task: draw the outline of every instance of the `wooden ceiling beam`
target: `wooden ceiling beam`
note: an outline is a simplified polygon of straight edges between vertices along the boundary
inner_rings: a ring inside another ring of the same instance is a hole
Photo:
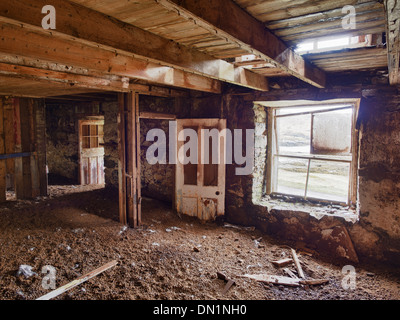
[[[206,29],[212,33],[228,39],[232,42],[239,44],[242,49],[246,49],[251,54],[253,54],[262,59],[273,64],[284,71],[314,86],[321,88],[325,86],[326,76],[324,72],[311,64],[298,55],[281,40],[277,37],[260,22],[245,11],[231,0],[204,0],[200,1],[196,0],[154,0],[158,3],[169,10],[179,12],[180,16],[193,21],[198,25]]]
[[[67,71],[72,74],[76,70],[85,70],[108,76],[114,75],[131,79],[139,79],[151,83],[215,93],[221,93],[221,82],[217,80],[150,62],[136,58],[135,55],[104,46],[93,44],[83,40],[68,36],[63,37],[50,31],[28,25],[22,25],[18,22],[0,16],[1,26],[0,53],[13,57],[22,55],[31,59],[36,59],[38,65],[49,63],[66,65]]]
[[[399,73],[400,59],[400,1],[396,0],[384,0],[385,13],[386,17],[386,26],[387,30],[386,35],[387,46],[388,56],[388,61],[389,81],[391,85],[397,85],[400,83],[399,79],[400,71]]]
[[[150,62],[157,63],[180,70],[254,89],[268,92],[268,79],[241,67],[236,67],[232,64],[220,59],[215,58],[205,53],[186,47],[147,31],[123,22],[101,13],[72,2],[64,0],[52,0],[50,4],[56,8],[56,30],[52,30],[54,36],[60,33],[134,54],[139,58],[143,58]],[[41,23],[44,16],[41,11],[43,6],[49,4],[47,0],[0,0],[0,16],[41,28]]]

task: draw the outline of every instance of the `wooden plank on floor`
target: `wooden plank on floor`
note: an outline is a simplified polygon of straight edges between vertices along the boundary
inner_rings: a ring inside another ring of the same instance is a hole
[[[301,277],[299,278],[305,279],[305,276],[299,260],[296,251],[293,249],[291,249],[291,251],[293,258],[295,264],[298,272],[298,275]]]
[[[118,263],[117,261],[113,261],[93,271],[82,276],[66,285],[59,288],[53,291],[48,294],[37,299],[35,300],[41,300],[45,301],[50,300],[57,297],[62,294],[72,289],[93,278],[110,269],[117,265]]]

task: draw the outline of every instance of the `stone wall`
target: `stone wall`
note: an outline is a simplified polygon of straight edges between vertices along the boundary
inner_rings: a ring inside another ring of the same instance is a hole
[[[66,181],[77,184],[79,181],[79,157],[78,153],[79,145],[79,132],[78,123],[79,117],[85,114],[96,115],[100,115],[99,104],[95,103],[70,103],[72,104],[46,105],[46,124],[47,146],[47,162],[49,174],[49,182],[62,182]]]
[[[226,108],[229,114],[228,123],[230,128],[252,128],[256,129],[256,155],[265,159],[265,150],[257,147],[265,141],[263,129],[266,129],[266,121],[258,109],[254,109],[253,100],[275,101],[280,100],[314,100],[318,101],[341,98],[361,98],[361,103],[358,124],[360,132],[359,205],[359,221],[355,221],[353,214],[348,216],[329,214],[312,214],[303,206],[284,207],[271,201],[254,203],[254,197],[259,197],[266,165],[256,161],[256,169],[252,176],[241,177],[234,174],[234,165],[227,167],[227,208],[226,217],[230,222],[245,225],[253,225],[264,232],[298,247],[310,249],[337,262],[348,261],[355,263],[366,260],[383,261],[400,265],[400,182],[399,178],[400,168],[400,138],[399,134],[400,120],[400,95],[396,88],[385,86],[373,86],[368,84],[348,87],[333,86],[327,89],[309,88],[276,90],[267,93],[244,96],[233,95],[226,99]]]

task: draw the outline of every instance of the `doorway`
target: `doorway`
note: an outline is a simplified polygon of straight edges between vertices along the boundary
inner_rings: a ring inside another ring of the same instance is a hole
[[[81,185],[101,185],[105,183],[104,158],[105,153],[104,144],[104,117],[89,117],[79,121],[79,179]]]

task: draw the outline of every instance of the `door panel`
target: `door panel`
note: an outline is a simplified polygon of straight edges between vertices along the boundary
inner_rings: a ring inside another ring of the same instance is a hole
[[[177,121],[178,138],[181,131],[188,128],[197,131],[197,151],[195,156],[187,152],[182,160],[193,159],[197,158],[197,163],[182,164],[179,160],[176,166],[176,209],[179,213],[198,218],[205,221],[214,220],[219,216],[224,215],[225,207],[225,149],[223,140],[217,138],[217,148],[212,149],[212,138],[208,146],[202,141],[206,136],[202,134],[202,130],[207,130],[218,129],[220,132],[226,128],[226,120],[216,119],[186,119]],[[189,143],[190,138],[183,141],[178,140],[177,145],[177,151],[184,150],[185,145]],[[219,163],[213,163],[213,152],[218,152]],[[209,157],[205,158],[205,147],[209,153]],[[210,160],[206,163],[205,159]]]

